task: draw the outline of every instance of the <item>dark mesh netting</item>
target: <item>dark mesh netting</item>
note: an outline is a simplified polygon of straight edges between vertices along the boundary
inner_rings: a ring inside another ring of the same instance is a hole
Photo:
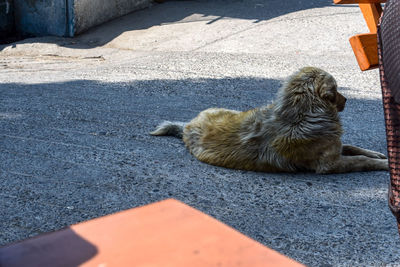
[[[385,6],[378,31],[379,57],[379,63],[385,119],[387,138],[388,152],[391,180],[389,190],[389,205],[397,220],[400,232],[400,0],[389,0]]]

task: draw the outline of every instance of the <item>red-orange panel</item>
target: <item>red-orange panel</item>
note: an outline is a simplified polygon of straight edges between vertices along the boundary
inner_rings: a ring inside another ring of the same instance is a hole
[[[1,248],[0,249],[0,263],[1,267],[12,266],[56,266],[60,264],[67,266],[179,266],[191,267],[200,266],[302,266],[302,265],[266,247],[218,221],[176,200],[170,199],[164,201],[106,216],[75,225],[63,230],[43,235]]]

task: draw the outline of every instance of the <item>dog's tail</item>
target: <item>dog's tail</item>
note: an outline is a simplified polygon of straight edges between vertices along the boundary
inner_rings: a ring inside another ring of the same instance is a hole
[[[187,123],[181,122],[175,122],[165,121],[158,125],[157,127],[154,131],[150,132],[151,135],[158,136],[173,136],[178,138],[182,138],[183,134],[183,130],[186,124]]]

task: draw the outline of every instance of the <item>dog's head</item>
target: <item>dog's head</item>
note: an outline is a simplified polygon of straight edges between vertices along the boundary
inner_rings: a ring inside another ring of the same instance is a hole
[[[328,73],[321,69],[314,67],[305,67],[296,72],[295,74],[290,77],[286,84],[286,93],[290,95],[290,97],[294,99],[294,103],[307,101],[308,102],[319,102],[322,104],[335,107],[338,112],[343,111],[347,99],[337,91],[337,85],[335,79]]]

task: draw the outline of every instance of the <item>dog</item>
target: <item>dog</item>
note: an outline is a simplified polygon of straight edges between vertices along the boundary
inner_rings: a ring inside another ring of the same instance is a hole
[[[337,84],[333,76],[325,71],[315,67],[305,67],[291,75],[279,90],[275,101],[269,105],[243,112],[221,108],[210,108],[201,112],[189,123],[164,121],[150,134],[155,136],[170,135],[182,138],[187,148],[198,160],[213,165],[236,169],[266,172],[314,172],[323,174],[340,173],[359,171],[389,170],[387,158],[384,154],[350,145],[342,144],[341,137],[343,131],[338,113],[344,110],[346,98],[337,91]]]

